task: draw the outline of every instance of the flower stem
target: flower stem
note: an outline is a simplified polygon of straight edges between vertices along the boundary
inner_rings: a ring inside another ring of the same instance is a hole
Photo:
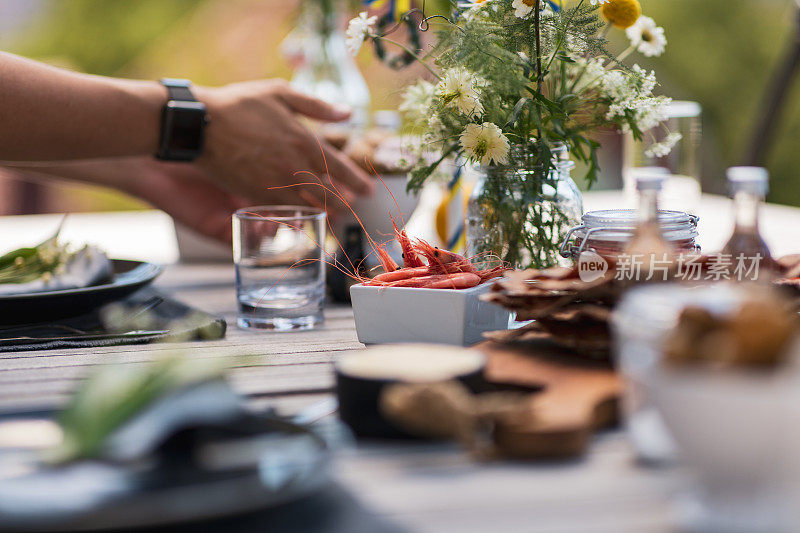
[[[565,40],[566,32],[559,34],[559,38],[554,51],[547,64],[546,69],[550,70],[549,69],[552,63],[556,57],[559,51]],[[572,11],[570,17],[566,23],[566,27],[570,26],[575,16],[579,9],[583,4],[585,0],[580,0],[579,2]]]
[[[635,50],[635,47],[632,45],[625,50],[615,58],[612,58],[611,62],[606,66],[610,66],[614,64],[620,65],[623,60]]]
[[[540,6],[541,0],[536,0],[534,11],[534,24],[536,51],[536,60],[537,82],[537,87],[538,89],[542,74],[541,45],[540,39],[541,35],[540,28],[541,4]]]
[[[379,39],[399,47],[412,57],[423,66],[434,76],[441,81],[442,77],[430,67],[419,55],[403,44],[383,36],[375,36],[374,39]]]

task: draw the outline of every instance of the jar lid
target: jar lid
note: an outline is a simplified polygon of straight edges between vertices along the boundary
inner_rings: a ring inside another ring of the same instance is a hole
[[[583,226],[576,232],[576,236],[590,234],[592,239],[607,241],[627,241],[631,236],[637,225],[637,211],[630,209],[613,209],[588,212],[582,216]],[[659,210],[659,222],[665,239],[675,241],[693,239],[697,237],[697,217],[684,212],[668,210]]]

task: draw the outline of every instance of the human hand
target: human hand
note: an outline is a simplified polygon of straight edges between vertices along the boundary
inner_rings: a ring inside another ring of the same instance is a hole
[[[126,190],[170,215],[175,220],[182,223],[203,235],[228,243],[232,241],[231,215],[237,210],[252,205],[253,203],[219,188],[213,183],[199,166],[193,164],[157,162],[151,159],[131,161],[131,165],[141,165],[141,172],[135,186]]]
[[[232,193],[245,196],[257,203],[302,204],[323,206],[323,191],[319,186],[298,184],[318,181],[316,175],[327,187],[332,188],[328,176],[348,204],[358,195],[370,194],[373,189],[372,179],[346,156],[312,133],[298,119],[297,114],[321,121],[342,121],[349,117],[350,111],[296,92],[284,80],[262,80],[233,84],[218,88],[197,87],[195,91],[197,98],[206,104],[210,122],[207,128],[204,153],[197,161],[215,185]],[[340,208],[340,203],[328,194],[328,207]]]

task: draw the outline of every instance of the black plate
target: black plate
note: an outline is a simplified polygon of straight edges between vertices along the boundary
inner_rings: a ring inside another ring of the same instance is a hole
[[[162,271],[162,267],[151,263],[123,260],[111,260],[114,276],[110,283],[90,287],[15,295],[0,296],[0,324],[10,324],[47,321],[86,313],[106,303],[123,298],[152,282]]]
[[[49,468],[36,460],[33,450],[0,447],[0,532],[79,532],[109,529],[113,530],[170,525],[225,517],[277,506],[308,496],[329,484],[330,448],[326,440],[310,428],[269,414],[255,416],[233,430],[224,431],[226,437],[257,439],[274,438],[276,443],[263,450],[254,464],[204,468],[196,462],[198,455],[187,453],[180,435],[171,439],[174,450],[167,450],[151,460],[131,465],[82,461],[58,468]],[[50,422],[50,413],[0,414],[0,430],[7,423]],[[191,439],[213,444],[216,438],[213,431]]]

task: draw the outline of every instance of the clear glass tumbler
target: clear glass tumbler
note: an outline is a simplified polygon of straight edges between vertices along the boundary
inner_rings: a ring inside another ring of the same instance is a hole
[[[630,134],[625,137],[623,163],[623,187],[628,201],[633,202],[635,195],[636,171],[652,172],[653,167],[661,168],[669,176],[664,183],[661,201],[661,208],[683,211],[696,214],[701,193],[702,153],[701,149],[702,131],[702,108],[697,102],[685,101],[673,101],[667,110],[666,131],[662,128],[655,128],[646,134],[644,141],[635,141]],[[668,132],[680,134],[682,138],[667,156],[661,157],[647,155],[647,149],[652,141],[663,142]]]
[[[242,328],[257,328],[281,331],[311,329],[322,322],[325,296],[325,266],[323,258],[326,229],[326,213],[320,209],[292,206],[262,206],[238,210],[233,217],[233,252],[236,269],[236,284],[238,308],[237,325]]]

